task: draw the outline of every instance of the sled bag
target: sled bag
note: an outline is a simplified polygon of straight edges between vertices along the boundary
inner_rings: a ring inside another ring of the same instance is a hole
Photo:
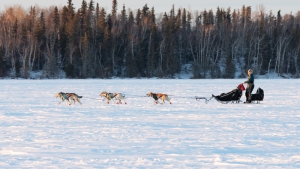
[[[242,92],[243,90],[244,92],[245,88],[243,84],[239,84],[238,87]]]
[[[254,95],[253,93],[251,97],[252,101],[262,101],[264,98],[264,93],[263,89],[260,88],[259,87]]]

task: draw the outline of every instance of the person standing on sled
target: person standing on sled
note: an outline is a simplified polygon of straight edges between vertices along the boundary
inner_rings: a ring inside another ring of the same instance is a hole
[[[244,103],[251,103],[251,94],[254,88],[254,79],[253,72],[250,68],[248,71],[248,79],[243,83],[247,83],[246,92],[245,94],[246,98],[246,102]]]

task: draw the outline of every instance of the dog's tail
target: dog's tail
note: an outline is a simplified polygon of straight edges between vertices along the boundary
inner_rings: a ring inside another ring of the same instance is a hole
[[[82,98],[84,96],[78,96],[78,98]]]
[[[166,97],[168,100],[172,100],[171,99],[167,94]]]

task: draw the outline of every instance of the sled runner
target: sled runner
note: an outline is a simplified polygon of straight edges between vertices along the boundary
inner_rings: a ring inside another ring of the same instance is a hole
[[[226,104],[231,102],[232,103],[237,103],[241,102],[240,97],[241,99],[242,94],[245,89],[243,85],[244,84],[239,84],[236,89],[233,90],[227,93],[223,93],[217,96],[212,95],[212,97],[216,99],[217,101],[221,103]]]
[[[255,94],[252,94],[251,97],[252,102],[255,101],[257,101],[257,103],[260,103],[260,101],[263,101],[264,97],[264,93],[263,89],[259,88],[258,88]]]
[[[205,103],[209,103],[207,102],[209,101],[213,98],[212,97],[208,99],[209,98],[203,97],[195,96],[196,101],[199,101],[203,99],[204,101],[205,99]]]

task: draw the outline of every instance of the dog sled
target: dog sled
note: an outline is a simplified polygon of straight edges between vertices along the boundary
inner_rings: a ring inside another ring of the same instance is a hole
[[[245,89],[243,84],[239,84],[236,88],[231,91],[227,93],[223,93],[217,96],[213,95],[211,96],[214,98],[219,102],[224,104],[231,103],[236,103],[243,102],[240,99],[242,95],[242,94]]]
[[[239,99],[241,99],[243,92],[245,88],[243,84],[239,84],[236,88],[231,91],[227,93],[223,93],[219,95],[216,96],[212,94],[212,97],[210,98],[195,96],[196,101],[205,100],[205,103],[208,103],[211,99],[215,98],[218,102],[225,104],[230,103],[238,103],[243,102]],[[103,92],[99,95],[104,98],[105,96],[107,104],[109,104],[111,100],[115,103],[118,104],[122,104],[122,100],[126,105],[125,99],[125,95],[120,93],[111,93]],[[55,97],[58,97],[62,100],[58,104],[66,100],[69,105],[71,105],[73,101],[73,103],[77,102],[80,104],[82,104],[78,99],[83,97],[73,93],[66,93],[60,92],[55,95]],[[149,92],[149,93],[145,95],[151,97],[154,99],[155,104],[159,104],[157,103],[164,104],[166,100],[167,102],[168,100],[170,104],[172,104],[168,95],[167,94],[159,93],[155,93]],[[254,103],[260,103],[264,98],[264,93],[263,89],[259,88],[258,88],[255,94],[251,94],[251,102]],[[100,99],[85,97],[86,98],[98,100]],[[163,103],[161,103],[157,100],[161,99]],[[192,98],[190,97],[179,97],[182,98]],[[144,96],[135,96],[138,97],[146,97]],[[117,102],[113,101],[116,100]]]

